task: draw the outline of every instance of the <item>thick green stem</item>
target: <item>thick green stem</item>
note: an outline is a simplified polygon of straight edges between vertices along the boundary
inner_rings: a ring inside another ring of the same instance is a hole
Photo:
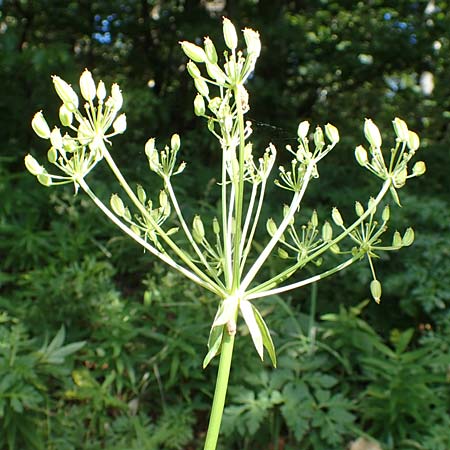
[[[225,402],[232,359],[234,343],[234,333],[230,334],[225,326],[224,336],[221,351],[215,391],[214,396],[209,424],[205,443],[204,450],[216,450]]]

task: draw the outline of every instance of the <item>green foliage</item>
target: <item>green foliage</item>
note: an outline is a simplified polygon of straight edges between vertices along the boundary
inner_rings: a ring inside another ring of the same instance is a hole
[[[64,346],[65,334],[63,326],[52,340],[43,344],[41,348],[37,349],[35,340],[29,338],[23,324],[3,313],[0,317],[0,413],[1,422],[0,447],[10,450],[18,448],[42,449],[49,431],[46,425],[46,420],[51,413],[49,408],[55,406],[49,404],[48,390],[51,385],[53,389],[61,389],[69,373],[66,358],[76,352],[84,346],[86,342],[75,342]]]

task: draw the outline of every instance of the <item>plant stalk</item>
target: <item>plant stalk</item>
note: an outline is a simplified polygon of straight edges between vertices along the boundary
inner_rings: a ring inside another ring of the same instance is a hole
[[[224,334],[221,351],[218,372],[212,407],[204,448],[204,450],[216,450],[224,408],[232,359],[235,335],[234,334],[230,334],[225,326]]]

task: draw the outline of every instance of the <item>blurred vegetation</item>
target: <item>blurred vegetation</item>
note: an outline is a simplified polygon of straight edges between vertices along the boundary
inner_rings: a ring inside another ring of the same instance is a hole
[[[261,32],[263,50],[254,75],[248,85],[256,146],[273,141],[280,149],[294,141],[299,120],[336,124],[343,139],[322,168],[320,182],[311,188],[307,205],[325,213],[337,204],[342,212],[371,192],[353,159],[353,148],[362,141],[363,118],[372,117],[388,139],[393,117],[401,117],[420,135],[428,173],[401,193],[404,206],[395,216],[399,230],[412,224],[417,232],[415,245],[377,265],[384,289],[382,305],[366,302],[369,271],[362,266],[291,295],[263,300],[279,354],[279,368],[275,370],[260,364],[246,335],[239,337],[223,431],[223,449],[340,450],[359,435],[372,436],[386,449],[448,450],[450,446],[450,219],[448,173],[450,158],[450,6],[448,1],[394,1],[166,0],[77,1],[37,0],[0,0],[0,381],[0,450],[198,449],[205,434],[216,367],[201,371],[209,329],[215,310],[207,295],[168,271],[113,228],[82,195],[75,197],[71,188],[47,191],[24,171],[23,155],[46,151],[31,132],[30,121],[36,110],[45,109],[54,124],[58,101],[49,78],[56,73],[74,85],[85,66],[105,82],[118,81],[123,91],[129,131],[114,143],[113,153],[131,181],[152,184],[142,148],[149,137],[166,139],[176,131],[182,136],[183,157],[189,164],[178,190],[186,205],[215,212],[214,169],[221,157],[192,111],[193,89],[178,41],[221,36],[221,16],[229,16],[236,25],[253,27]],[[100,173],[93,182],[99,192],[109,193],[109,177]],[[274,206],[283,200],[278,192],[269,193]]]

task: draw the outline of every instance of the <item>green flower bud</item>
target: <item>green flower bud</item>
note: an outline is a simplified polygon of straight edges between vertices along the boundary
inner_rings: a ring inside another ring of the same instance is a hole
[[[144,189],[141,185],[138,185],[137,188],[137,194],[139,201],[143,204],[145,204],[146,198],[146,193]]]
[[[314,210],[311,217],[311,223],[314,228],[316,228],[318,225],[318,217],[317,212],[318,211]]]
[[[112,209],[114,213],[120,217],[123,217],[125,214],[125,207],[123,202],[120,197],[116,194],[112,194],[112,195],[110,199],[110,204]]]
[[[331,224],[327,221],[326,220],[324,224],[322,227],[322,240],[326,242],[331,241],[333,233],[333,230]]]
[[[96,94],[100,102],[104,102],[103,101],[106,96],[106,90],[104,82],[101,79],[100,82],[98,84]]]
[[[216,81],[218,83],[222,85],[226,84],[228,80],[226,75],[220,68],[217,64],[212,64],[208,62],[206,64],[206,68],[208,73],[210,77]]]
[[[202,96],[207,97],[209,96],[209,89],[207,84],[203,79],[199,78],[198,78],[194,80],[194,83],[197,90]]]
[[[60,98],[70,111],[75,111],[78,107],[78,97],[72,87],[58,76],[54,75],[52,78],[56,92]]]
[[[269,235],[272,236],[274,235],[278,227],[272,218],[269,218],[266,223],[266,228]]]
[[[159,194],[159,199],[160,207],[165,211],[169,205],[168,198],[167,194],[165,190],[161,190]]]
[[[81,145],[86,145],[90,142],[91,142],[94,137],[94,133],[89,122],[85,117],[81,122],[78,128],[77,137]]]
[[[390,210],[389,205],[386,205],[383,210],[382,215],[382,219],[385,223],[386,222],[389,220],[390,216]]]
[[[201,73],[198,67],[193,61],[189,61],[186,66],[188,71],[188,72],[193,79],[200,78],[201,78]]]
[[[333,220],[336,225],[342,227],[344,223],[341,215],[339,211],[336,207],[333,207],[332,212],[332,218]]]
[[[152,171],[157,172],[159,169],[159,154],[155,147],[155,138],[150,138],[145,145],[145,153],[148,159],[150,168]]]
[[[199,215],[194,216],[193,225],[193,237],[196,242],[200,244],[203,240],[205,236],[205,233],[203,224],[201,219]]]
[[[218,219],[215,217],[213,220],[212,227],[213,225],[213,230],[214,234],[219,235],[220,233],[220,225]]]
[[[202,95],[198,94],[197,94],[194,100],[194,113],[198,116],[203,116],[205,113],[205,103]]]
[[[307,137],[310,125],[308,121],[303,121],[299,124],[297,132],[299,139],[304,139]]]
[[[407,126],[405,122],[397,117],[393,120],[393,124],[394,130],[399,140],[403,142],[408,142],[409,138],[409,131]]]
[[[287,251],[282,248],[278,248],[277,253],[278,251],[278,256],[282,259],[288,259],[289,257],[289,253],[288,255]]]
[[[50,137],[51,132],[49,127],[42,113],[42,111],[38,111],[34,116],[31,123],[33,129],[38,136],[44,139],[49,139]]]
[[[249,28],[245,28],[243,31],[244,37],[246,44],[247,50],[247,54],[255,58],[255,59],[259,57],[261,50],[261,43],[259,33]]]
[[[359,164],[364,167],[365,166],[367,165],[368,161],[367,151],[365,149],[362,145],[360,145],[355,148],[355,157],[358,163]]]
[[[326,135],[333,145],[334,144],[335,144],[340,141],[338,140],[340,139],[338,129],[334,126],[331,124],[329,123],[325,125],[325,131]]]
[[[63,142],[62,137],[60,131],[56,126],[52,131],[50,135],[50,141],[53,147],[54,147],[57,149],[62,149],[63,145]]]
[[[177,134],[173,134],[171,138],[171,147],[172,151],[177,152],[179,149],[181,144],[180,140],[180,136]]]
[[[382,291],[381,284],[378,280],[374,279],[370,284],[370,289],[373,299],[374,297],[375,302],[379,304],[380,303]]]
[[[117,117],[114,122],[113,125],[114,132],[118,134],[121,134],[125,132],[127,126],[126,117],[125,113],[123,113]]]
[[[59,117],[62,125],[65,126],[70,126],[72,122],[73,118],[73,114],[64,104],[60,106],[59,113]]]
[[[204,42],[205,53],[208,61],[212,64],[217,64],[218,58],[216,50],[214,45],[212,41],[209,37],[205,37]]]
[[[36,176],[41,174],[44,173],[44,167],[40,165],[37,161],[32,155],[28,154],[24,157],[24,162],[27,169],[31,174]]]
[[[396,230],[393,236],[392,245],[392,246],[396,248],[399,248],[403,246],[403,243],[402,238],[399,232],[397,231]]]
[[[81,76],[79,81],[81,93],[84,99],[88,101],[92,101],[95,97],[96,93],[96,87],[91,72],[86,69],[85,69]]]
[[[364,129],[364,133],[366,138],[373,148],[380,148],[382,144],[382,140],[381,135],[378,128],[371,119],[365,119]]]
[[[419,148],[420,144],[420,140],[418,135],[414,132],[413,131],[409,131],[407,145],[410,150],[415,151]]]
[[[47,187],[48,187],[52,185],[52,180],[50,175],[45,171],[43,171],[45,172],[38,175],[37,176],[38,182]]]
[[[141,231],[139,227],[137,225],[133,224],[131,224],[130,228],[132,232],[138,236],[142,235],[141,234]]]
[[[237,35],[235,27],[232,23],[228,18],[223,18],[223,33],[225,42],[228,48],[233,51],[236,49],[238,41]]]
[[[416,162],[412,169],[414,176],[419,176],[423,175],[426,171],[426,166],[424,162],[423,161],[420,161]]]
[[[358,201],[356,201],[355,204],[355,211],[358,217],[361,217],[364,213],[364,208],[360,202]]]
[[[116,83],[114,83],[111,88],[111,97],[113,100],[113,107],[116,111],[120,110],[123,104],[123,98],[119,85]]]
[[[334,244],[330,246],[330,251],[335,254],[339,254],[340,252],[340,247],[336,244]]]
[[[314,141],[316,148],[321,149],[324,145],[325,144],[324,137],[322,129],[318,126],[315,131],[314,136]]]
[[[406,166],[405,168],[398,170],[395,172],[394,177],[393,179],[395,188],[400,188],[404,186],[406,182],[407,176],[407,171]]]
[[[402,240],[402,244],[405,246],[411,246],[414,241],[415,236],[414,235],[414,231],[410,226],[405,232],[403,237]]]
[[[205,51],[200,47],[194,44],[187,41],[184,41],[180,42],[183,52],[185,53],[187,57],[194,61],[199,63],[203,63],[206,62],[207,58]]]
[[[51,147],[48,151],[47,154],[47,158],[49,162],[53,164],[56,162],[58,153],[55,147]]]

